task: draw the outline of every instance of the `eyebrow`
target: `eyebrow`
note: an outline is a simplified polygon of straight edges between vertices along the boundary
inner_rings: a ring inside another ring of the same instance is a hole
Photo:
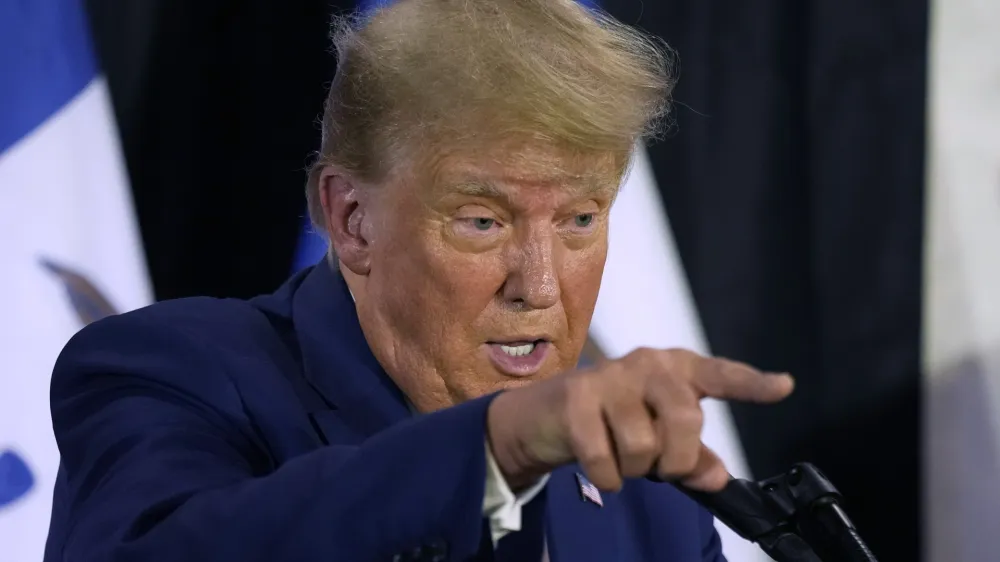
[[[509,194],[494,184],[488,182],[474,181],[466,181],[453,186],[454,191],[460,194],[472,197],[478,197],[494,199],[509,199]]]
[[[510,193],[491,182],[475,180],[461,182],[456,184],[451,188],[457,193],[472,197],[477,197],[509,201],[510,199]],[[613,195],[614,190],[619,186],[611,187],[607,186],[595,181],[587,181],[582,186],[582,195],[606,194]]]

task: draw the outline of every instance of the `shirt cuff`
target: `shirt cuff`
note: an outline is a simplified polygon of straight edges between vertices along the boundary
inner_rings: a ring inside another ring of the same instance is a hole
[[[515,495],[510,488],[496,462],[488,442],[485,447],[486,459],[486,481],[483,505],[483,515],[488,518],[494,547],[500,539],[508,533],[521,530],[521,515],[522,507],[536,497],[548,482],[549,474],[545,475],[529,488],[520,493]]]

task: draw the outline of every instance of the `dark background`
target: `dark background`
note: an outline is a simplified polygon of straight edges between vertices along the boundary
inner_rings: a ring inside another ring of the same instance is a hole
[[[713,353],[798,376],[796,396],[779,407],[734,406],[734,413],[752,470],[760,477],[781,473],[796,461],[817,463],[848,497],[848,510],[879,559],[908,561],[920,559],[920,344],[927,27],[927,0],[607,0],[603,7],[617,17],[665,38],[681,55],[681,80],[676,93],[677,125],[671,137],[650,147],[650,156]],[[274,289],[289,274],[304,210],[304,169],[319,141],[318,120],[326,87],[335,69],[328,42],[329,14],[355,7],[349,2],[234,0],[89,0],[91,19],[115,105],[156,295],[159,300],[198,294],[247,297]]]

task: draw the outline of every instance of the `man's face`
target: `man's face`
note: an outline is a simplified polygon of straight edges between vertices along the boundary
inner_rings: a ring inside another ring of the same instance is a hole
[[[370,270],[359,276],[346,273],[357,300],[362,327],[376,357],[419,410],[428,411],[549,376],[574,368],[586,339],[600,285],[607,249],[608,215],[619,181],[612,158],[570,159],[535,145],[522,144],[471,155],[455,153],[425,166],[427,173],[398,173],[376,188],[364,217],[370,232]]]

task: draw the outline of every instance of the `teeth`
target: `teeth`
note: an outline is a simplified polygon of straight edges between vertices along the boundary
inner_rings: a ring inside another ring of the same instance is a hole
[[[535,343],[528,343],[528,344],[512,346],[504,345],[500,345],[501,350],[508,355],[516,357],[529,355],[535,348]]]

